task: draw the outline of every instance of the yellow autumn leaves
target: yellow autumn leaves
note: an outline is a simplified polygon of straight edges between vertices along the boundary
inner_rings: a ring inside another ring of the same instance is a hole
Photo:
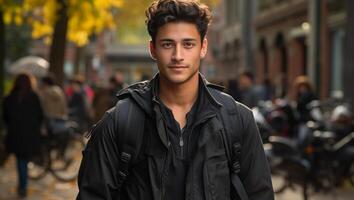
[[[93,0],[89,1],[75,0],[69,0],[71,4],[70,4],[69,8],[68,39],[71,41],[73,41],[80,46],[85,45],[88,41],[88,39],[91,34],[97,34],[101,32],[106,28],[111,29],[115,27],[114,16],[113,17],[114,10],[119,8],[122,4],[122,1],[118,0]]]
[[[68,26],[68,40],[73,42],[80,46],[87,44],[90,35],[100,32],[107,28],[115,28],[114,15],[115,11],[123,5],[123,0],[62,0],[67,4]],[[53,33],[54,27],[57,17],[58,12],[60,9],[60,0],[25,0],[21,3],[14,3],[19,1],[0,0],[1,9],[4,11],[4,20],[6,24],[15,23],[16,25],[20,25],[26,22],[32,27],[32,38],[43,38],[48,42]]]
[[[63,1],[67,5],[68,25],[67,39],[72,42],[76,43],[78,46],[82,46],[88,43],[90,35],[99,33],[106,29],[112,29],[117,25],[135,29],[135,26],[139,26],[143,25],[144,17],[144,11],[146,7],[153,0],[21,0],[0,0],[0,8],[3,12],[4,23],[9,24],[13,23],[17,25],[21,25],[25,23],[29,24],[32,28],[32,38],[43,38],[46,43],[50,43],[53,34],[55,22],[56,22],[60,8],[60,1]],[[209,5],[215,5],[221,0],[202,0],[200,1],[206,3]]]

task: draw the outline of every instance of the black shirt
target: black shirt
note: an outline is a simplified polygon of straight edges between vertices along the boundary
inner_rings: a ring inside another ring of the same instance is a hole
[[[179,124],[175,119],[172,112],[168,107],[164,105],[162,101],[155,95],[157,100],[159,101],[160,109],[166,126],[167,134],[168,139],[170,144],[169,154],[167,162],[168,166],[169,164],[168,172],[165,179],[165,189],[166,199],[183,200],[185,199],[185,192],[186,178],[189,168],[189,162],[193,157],[194,152],[192,148],[195,147],[197,142],[196,131],[193,126],[196,120],[196,116],[197,110],[200,110],[200,105],[202,94],[202,89],[199,85],[198,93],[198,97],[196,101],[186,116],[186,123],[185,127],[181,128]],[[190,136],[194,134],[193,138]]]

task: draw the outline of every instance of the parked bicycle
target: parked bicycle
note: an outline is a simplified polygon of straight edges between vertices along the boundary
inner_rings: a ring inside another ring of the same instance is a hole
[[[54,134],[50,131],[46,134],[42,136],[42,141],[41,152],[38,156],[28,163],[29,173],[29,178],[36,180],[43,178],[49,171],[58,180],[66,182],[74,180],[77,176],[78,171],[80,164],[83,149],[85,145],[84,139],[83,135],[79,131],[78,125],[74,122],[70,121],[65,121],[65,125],[67,128],[65,132],[59,133]]]
[[[314,193],[323,192],[327,193],[330,192],[335,195],[334,189],[341,186],[346,181],[350,181],[354,186],[354,133],[352,115],[344,104],[334,105],[332,110],[325,108],[323,103],[317,102],[317,104],[312,104],[311,109],[311,113],[313,121],[310,121],[305,124],[301,124],[297,127],[296,136],[291,138],[286,137],[274,136],[269,137],[269,143],[265,144],[265,150],[271,169],[273,182],[273,186],[275,193],[280,193],[289,188],[294,188],[299,185],[303,190],[303,199],[306,200]]]

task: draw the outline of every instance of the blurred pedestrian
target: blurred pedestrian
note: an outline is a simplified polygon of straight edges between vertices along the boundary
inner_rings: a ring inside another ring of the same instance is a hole
[[[262,101],[266,101],[271,100],[274,96],[274,89],[272,85],[270,80],[267,77],[263,82],[263,83],[255,87],[256,93],[258,97],[258,99]]]
[[[233,80],[229,80],[228,83],[227,93],[231,95],[236,101],[240,101],[241,99],[241,92],[239,88],[239,85],[237,79],[231,79]]]
[[[19,196],[24,197],[27,193],[27,186],[28,172],[27,165],[28,161],[40,151],[40,133],[43,116],[42,109],[38,95],[34,92],[33,83],[30,75],[26,74],[21,74],[16,77],[13,88],[8,96],[4,98],[3,107],[3,111],[4,121],[7,129],[6,142],[6,147],[8,151],[15,154],[17,161],[17,168],[19,185],[17,189]]]
[[[90,115],[91,109],[88,97],[87,98],[84,86],[84,85],[81,79],[74,79],[70,81],[70,85],[69,87],[71,91],[71,96],[68,98],[69,114],[70,119],[78,123],[82,132],[86,131],[91,121],[91,119]]]
[[[312,84],[311,83],[308,77],[304,75],[302,75],[295,78],[294,84],[295,94],[296,108],[299,114],[300,120],[302,122],[306,122],[311,119],[310,115],[310,111],[308,107],[308,104],[314,100],[318,99],[317,98],[313,90]]]
[[[95,91],[95,98],[94,96],[92,107],[94,111],[93,120],[94,123],[96,123],[103,115],[106,111],[107,110],[111,107],[112,103],[111,94],[110,90],[108,87],[100,86],[101,87],[97,87]]]
[[[117,95],[118,92],[126,87],[126,84],[124,82],[124,76],[122,72],[121,71],[117,71],[109,80],[109,88],[111,96],[111,105],[109,106],[113,107],[116,104],[118,100]]]
[[[85,82],[85,77],[80,74],[78,74],[73,77],[73,78],[69,80],[69,84],[65,87],[65,92],[66,96],[70,99],[74,92],[73,90],[74,90],[72,86],[73,86],[72,82],[79,82],[81,85],[81,87],[83,90],[87,99],[87,103],[90,105],[92,104],[95,94],[93,89],[86,83]]]
[[[124,82],[124,76],[122,72],[118,71],[114,73],[114,75],[110,77],[108,84],[108,87],[101,87],[97,88],[95,97],[93,101],[94,117],[94,122],[97,122],[103,115],[108,109],[115,106],[118,100],[117,95],[119,91],[126,87],[126,85]]]
[[[254,77],[252,72],[248,71],[243,71],[239,76],[239,86],[241,93],[241,100],[240,98],[241,103],[242,103],[251,108],[257,106],[258,104],[259,97],[258,96],[254,86]]]
[[[56,134],[54,133],[64,132],[66,131],[65,122],[68,118],[68,108],[67,99],[61,87],[55,84],[53,76],[46,76],[41,79],[41,87],[39,91],[39,94],[46,121],[47,129],[51,133]]]
[[[57,118],[66,119],[68,116],[68,109],[67,100],[63,90],[60,86],[56,85],[52,76],[46,76],[41,79],[41,88],[39,91],[39,93],[43,109],[46,117],[49,118]]]

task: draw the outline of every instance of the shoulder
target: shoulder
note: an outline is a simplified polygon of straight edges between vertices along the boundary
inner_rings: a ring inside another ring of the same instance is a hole
[[[90,138],[94,140],[101,140],[107,138],[114,138],[116,127],[116,121],[115,116],[116,108],[114,107],[105,112],[105,113],[100,120],[93,125],[87,133],[85,137]]]
[[[131,85],[119,91],[116,96],[120,99],[123,99],[131,95],[131,93],[136,92],[141,93],[145,93],[149,91],[150,91],[151,87],[151,81],[141,81],[143,82],[138,82]]]
[[[102,118],[96,123],[94,125],[92,128],[93,130],[97,128],[98,127],[109,127],[109,130],[117,130],[118,128],[118,123],[120,122],[124,122],[121,120],[126,120],[130,108],[134,105],[133,101],[131,97],[126,97],[122,99],[121,99],[117,102],[115,106],[106,111]]]
[[[233,122],[233,123],[243,130],[246,130],[247,128],[254,120],[252,111],[248,107],[241,103],[233,99],[233,97],[221,91],[214,88],[208,88],[208,89],[217,102],[220,104],[222,108],[220,109],[221,113],[226,111],[229,116],[230,116],[232,120],[237,120]]]
[[[249,108],[245,105],[237,101],[230,95],[222,91],[218,88],[212,87],[208,85],[208,89],[213,97],[223,106],[228,110],[232,112],[247,113],[252,113],[251,109]]]

